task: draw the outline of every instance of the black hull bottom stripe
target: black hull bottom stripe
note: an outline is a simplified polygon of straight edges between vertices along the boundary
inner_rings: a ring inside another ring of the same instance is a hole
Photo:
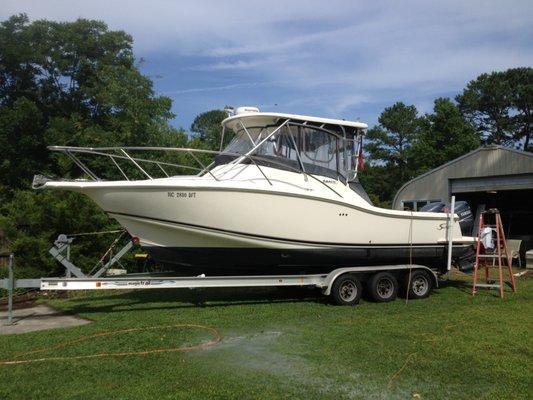
[[[419,264],[443,271],[446,267],[447,248],[443,246],[436,246],[432,248],[409,249],[409,247],[384,249],[380,248],[368,248],[350,249],[344,248],[328,249],[292,250],[253,248],[195,248],[173,247],[145,247],[156,263],[161,264],[178,271],[189,271],[197,273],[233,273],[242,274],[288,272],[326,273],[336,268],[379,265],[408,264]],[[453,258],[464,256],[465,250],[461,248],[455,248],[453,252]]]
[[[244,233],[228,230],[187,223],[180,222],[169,220],[149,217],[131,214],[108,211],[104,211],[111,215],[116,215],[160,222],[197,229],[201,229],[220,233],[257,239],[260,240],[268,240],[296,244],[314,245],[323,247],[334,248],[344,247],[365,248],[373,247],[394,248],[412,247],[407,244],[381,244],[363,243],[359,244],[347,243],[326,243],[322,242],[298,240],[253,234]],[[413,248],[418,247],[447,247],[447,244],[423,243],[417,243],[412,245]],[[472,245],[461,243],[454,243],[452,247],[460,247],[462,248],[471,246]]]

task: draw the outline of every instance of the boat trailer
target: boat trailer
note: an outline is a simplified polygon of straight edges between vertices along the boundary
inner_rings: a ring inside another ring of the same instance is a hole
[[[203,275],[186,277],[168,276],[154,276],[138,274],[104,277],[102,268],[92,275],[84,275],[67,257],[67,243],[62,238],[61,242],[56,241],[55,245],[50,251],[61,263],[65,267],[66,277],[31,279],[14,279],[15,258],[13,254],[9,254],[8,277],[0,280],[0,289],[8,289],[8,324],[12,324],[13,297],[15,288],[30,288],[49,291],[135,289],[222,288],[267,287],[313,287],[321,289],[323,294],[327,296],[332,295],[338,304],[356,304],[360,298],[362,289],[359,277],[364,275],[373,276],[384,274],[413,272],[413,276],[423,270],[432,288],[438,286],[438,278],[435,272],[426,266],[410,264],[341,268],[336,269],[326,274],[280,275],[218,276],[207,276]],[[126,246],[110,260],[117,258],[113,263],[109,262],[105,264],[108,268],[128,251],[123,251],[125,247],[132,248]]]

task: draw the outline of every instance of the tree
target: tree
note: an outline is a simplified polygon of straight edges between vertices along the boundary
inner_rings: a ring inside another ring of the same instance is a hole
[[[214,150],[219,150],[222,133],[222,129],[221,122],[227,117],[227,113],[225,111],[216,109],[216,110],[207,111],[197,116],[191,125],[191,131],[197,136],[200,141],[206,144],[207,148]],[[227,143],[232,133],[225,131],[225,138],[224,142]]]
[[[523,140],[523,148],[527,151],[529,145],[532,121],[531,114],[531,105],[533,101],[533,70],[529,68],[516,68],[501,72],[486,73],[469,82],[462,94],[456,97],[460,109],[468,120],[473,124],[481,135],[485,143],[493,143],[505,145],[512,145]]]
[[[449,98],[437,98],[434,103],[433,113],[425,115],[422,121],[421,128],[418,136],[414,139],[410,152],[410,158],[412,161],[415,175],[418,175],[443,164],[479,147],[480,143],[480,138],[473,126],[466,121],[457,106]]]
[[[373,193],[382,201],[389,201],[397,188],[404,182],[412,177],[411,163],[409,150],[421,127],[421,121],[415,106],[408,106],[400,101],[383,111],[378,119],[379,124],[368,131],[365,149],[368,154],[371,167],[384,167],[380,180],[386,183],[386,191],[382,186],[379,192]]]
[[[60,175],[69,174],[69,164],[59,171],[57,161],[46,149],[47,145],[107,146],[114,145],[153,145],[161,143],[161,133],[168,133],[168,120],[174,115],[170,112],[171,102],[170,98],[154,95],[152,82],[137,69],[132,51],[132,37],[121,31],[109,31],[104,22],[81,19],[73,22],[57,22],[42,20],[30,23],[26,15],[22,14],[10,18],[0,24],[0,144],[3,150],[3,156],[0,165],[0,184],[10,188],[27,188],[33,174],[37,172]],[[180,135],[175,129],[173,134]]]
[[[398,187],[397,182],[394,182],[394,174],[391,173],[391,168],[383,165],[367,163],[363,171],[358,172],[358,177],[362,185],[369,196],[374,206],[385,208],[390,208],[391,206],[392,200]]]
[[[419,116],[415,107],[399,103],[385,109],[378,119],[379,125],[374,127],[367,132],[367,141],[365,149],[369,156],[370,166],[360,174],[360,179],[374,202],[383,206],[389,205],[397,189],[404,183],[416,176],[462,155],[478,147],[480,142],[478,133],[465,119],[458,108],[449,98],[439,98],[435,100],[433,113]]]
[[[81,19],[71,22],[36,21],[30,23],[26,15],[16,15],[0,24],[0,147],[3,153],[0,162],[0,233],[7,235],[17,256],[17,263],[26,276],[39,276],[52,272],[56,265],[47,254],[47,249],[59,233],[68,233],[104,230],[117,225],[87,198],[77,193],[34,191],[29,188],[33,173],[71,177],[80,177],[80,171],[69,161],[47,151],[47,145],[100,146],[152,145],[165,146],[183,146],[187,140],[185,133],[169,126],[171,99],[154,94],[152,82],[138,71],[132,49],[132,37],[121,31],[109,31],[104,22]],[[103,252],[109,243],[96,237],[88,243],[80,243],[73,247],[73,254],[84,254],[81,263],[91,268],[90,262]]]
[[[523,140],[523,150],[528,151],[533,151],[530,147],[531,133],[533,122],[532,108],[533,106],[533,68],[517,68],[510,69],[505,72],[507,80],[509,81],[512,89],[511,94],[511,104],[515,111],[512,116],[514,126],[516,127],[515,140]]]
[[[46,191],[14,190],[12,201],[3,205],[0,217],[0,230],[10,241],[10,250],[16,254],[17,266],[17,273],[22,277],[38,278],[44,276],[56,276],[62,272],[60,265],[49,255],[48,251],[59,233],[74,233],[100,231],[118,228],[118,224],[112,220],[88,198],[77,193],[64,191]],[[78,237],[74,242],[72,247],[72,256],[78,266],[87,271],[94,267],[96,261],[110,244],[113,238],[108,235],[93,235],[88,241]]]

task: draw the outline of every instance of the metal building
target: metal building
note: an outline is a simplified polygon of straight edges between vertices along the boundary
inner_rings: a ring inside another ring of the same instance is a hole
[[[402,186],[397,193],[393,202],[393,209],[405,209],[418,210],[429,202],[440,201],[448,203],[452,195],[456,195],[456,200],[463,200],[468,202],[474,214],[478,215],[482,210],[490,208],[499,208],[508,237],[522,240],[524,249],[533,248],[533,153],[525,152],[494,145],[482,147],[449,162],[413,179]]]

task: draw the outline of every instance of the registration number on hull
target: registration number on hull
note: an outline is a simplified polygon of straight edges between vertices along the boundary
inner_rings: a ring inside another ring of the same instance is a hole
[[[196,192],[167,192],[167,197],[172,198],[196,198]]]

